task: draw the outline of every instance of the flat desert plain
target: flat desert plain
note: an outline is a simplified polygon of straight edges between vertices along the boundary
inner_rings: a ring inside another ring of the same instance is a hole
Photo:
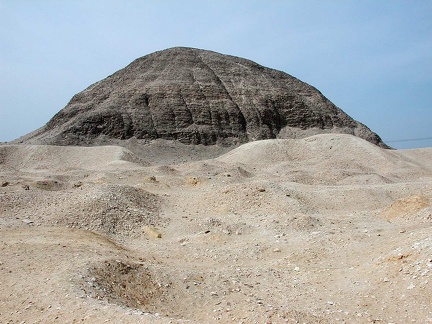
[[[353,136],[329,134],[293,140],[269,140],[252,142],[230,150],[221,147],[187,146],[175,142],[157,141],[134,151],[120,146],[81,147],[30,145],[0,145],[0,323],[432,323],[432,148],[405,150],[384,150]]]

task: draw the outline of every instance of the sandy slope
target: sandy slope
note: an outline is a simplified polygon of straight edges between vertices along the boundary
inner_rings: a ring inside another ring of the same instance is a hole
[[[139,150],[139,157],[127,149],[114,146],[93,148],[10,145],[0,147],[0,323],[86,322],[91,323],[178,323],[185,322],[208,323],[303,323],[385,323],[432,323],[432,149],[396,151],[384,150],[360,139],[347,135],[318,135],[300,140],[265,140],[243,145],[216,158],[201,158],[225,152],[223,148],[185,147],[159,141]]]

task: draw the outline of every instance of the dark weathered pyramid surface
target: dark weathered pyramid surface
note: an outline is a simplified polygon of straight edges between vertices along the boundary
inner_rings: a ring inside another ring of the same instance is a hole
[[[386,147],[379,137],[365,126],[351,118],[327,99],[315,88],[283,72],[261,66],[249,60],[194,48],[171,48],[142,57],[107,78],[96,83],[74,96],[64,109],[60,111],[43,127],[24,138],[24,142],[64,145],[93,145],[102,138],[119,140],[133,138],[150,140],[159,138],[179,141],[186,144],[210,144],[241,142],[273,138],[293,138],[328,132],[353,134],[381,146]]]

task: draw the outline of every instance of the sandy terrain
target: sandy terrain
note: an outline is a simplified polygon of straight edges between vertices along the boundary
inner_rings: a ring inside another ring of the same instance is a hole
[[[74,147],[0,145],[0,323],[368,323],[432,323],[432,149],[395,151],[381,149],[356,137],[332,134],[314,136],[300,140],[268,140],[249,143],[228,152],[223,147],[187,147],[171,142],[156,142],[134,152],[118,146]]]

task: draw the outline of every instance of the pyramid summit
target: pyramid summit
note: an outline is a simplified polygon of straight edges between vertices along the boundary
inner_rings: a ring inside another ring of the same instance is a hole
[[[111,140],[125,140],[133,138],[147,140],[161,139],[176,140],[185,144],[202,144],[206,145],[240,143],[273,138],[300,138],[321,133],[337,133],[352,134],[382,147],[387,147],[377,135],[364,125],[353,119],[332,103],[315,88],[286,73],[262,66],[249,60],[205,50],[181,47],[175,47],[147,55],[137,59],[124,68],[73,96],[69,103],[61,110],[43,127],[25,136],[21,140],[28,143],[63,145],[95,145],[103,138],[105,142]]]

